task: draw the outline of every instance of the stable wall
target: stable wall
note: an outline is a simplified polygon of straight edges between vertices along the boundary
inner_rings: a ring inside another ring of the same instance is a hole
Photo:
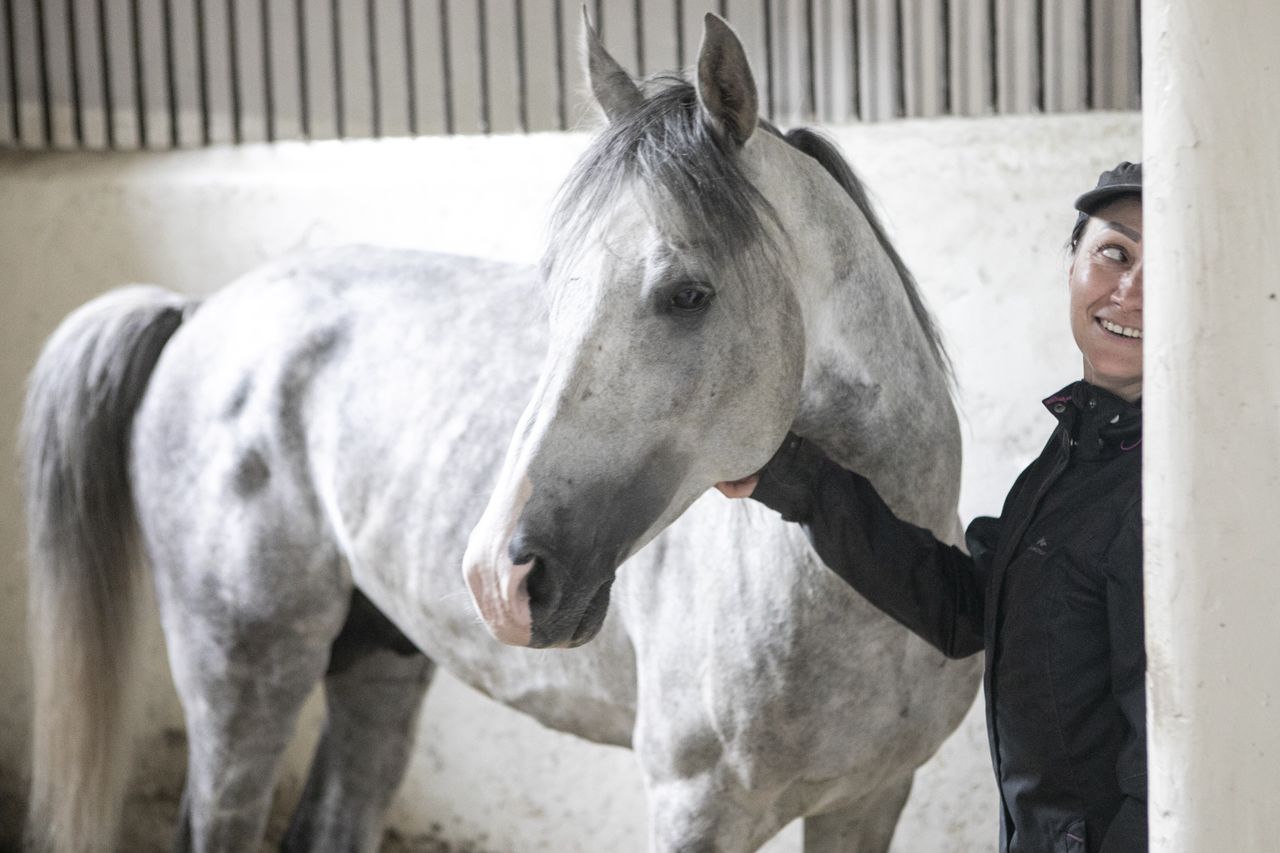
[[[572,134],[276,146],[130,155],[40,154],[0,156],[0,444],[13,448],[24,379],[42,342],[68,310],[117,283],[143,280],[201,295],[267,259],[290,251],[357,241],[534,261],[551,197],[588,137]],[[1054,423],[1038,399],[1079,376],[1080,365],[1067,328],[1064,243],[1074,217],[1070,201],[1118,160],[1140,158],[1140,121],[1135,114],[920,121],[831,129],[874,195],[890,231],[937,315],[957,369],[966,453],[961,518],[996,512],[1016,473],[1039,451]],[[642,784],[631,753],[550,732],[442,674],[426,700],[415,761],[390,817],[400,835],[445,840],[492,852],[643,850],[645,818]],[[919,777],[893,850],[963,853],[995,849],[997,809],[979,710]],[[15,837],[26,748],[29,686],[24,644],[24,538],[13,453],[0,453],[0,847]],[[132,851],[165,850],[185,758],[181,721],[152,615],[141,761],[129,818]],[[313,700],[284,771],[278,813],[296,796],[321,713]],[[768,850],[799,850],[799,828],[792,826]]]

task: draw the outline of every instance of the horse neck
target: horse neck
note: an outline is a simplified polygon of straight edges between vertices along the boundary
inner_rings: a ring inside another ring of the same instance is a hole
[[[795,430],[817,442],[838,464],[867,476],[896,511],[910,520],[935,528],[953,521],[960,469],[960,436],[946,372],[935,355],[894,264],[856,204],[844,195],[821,221],[850,223],[838,233],[830,233],[820,246],[810,246],[801,264],[800,296],[806,331],[806,370]]]

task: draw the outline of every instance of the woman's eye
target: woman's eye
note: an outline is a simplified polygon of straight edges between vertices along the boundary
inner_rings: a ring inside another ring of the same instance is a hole
[[[1119,246],[1109,245],[1104,247],[1100,250],[1100,254],[1110,260],[1118,262],[1124,262],[1128,260],[1127,252]]]
[[[710,293],[703,288],[689,287],[677,291],[671,298],[672,307],[683,312],[693,312],[702,310],[708,303],[710,299]]]

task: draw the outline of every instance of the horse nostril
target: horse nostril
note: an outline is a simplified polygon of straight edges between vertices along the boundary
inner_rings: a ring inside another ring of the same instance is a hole
[[[554,608],[558,602],[560,595],[559,585],[555,580],[553,573],[548,569],[545,561],[539,557],[533,557],[533,565],[527,577],[526,585],[531,607],[546,608]]]
[[[552,611],[558,606],[563,594],[561,575],[555,560],[541,544],[524,529],[518,529],[509,542],[507,552],[514,565],[522,566],[532,563],[524,580],[530,606],[544,612]]]

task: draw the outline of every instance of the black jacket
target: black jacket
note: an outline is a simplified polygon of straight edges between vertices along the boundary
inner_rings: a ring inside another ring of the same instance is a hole
[[[869,600],[952,658],[986,650],[985,687],[989,741],[1002,803],[1001,850],[1010,853],[1138,853],[1147,849],[1143,602],[1141,516],[1141,409],[1081,380],[1044,401],[1059,423],[1043,452],[1017,479],[998,518],[976,518],[965,534],[970,553],[939,542],[931,533],[895,518],[867,480],[834,464],[810,443],[792,436],[764,470],[753,497],[803,525],[822,560]]]

